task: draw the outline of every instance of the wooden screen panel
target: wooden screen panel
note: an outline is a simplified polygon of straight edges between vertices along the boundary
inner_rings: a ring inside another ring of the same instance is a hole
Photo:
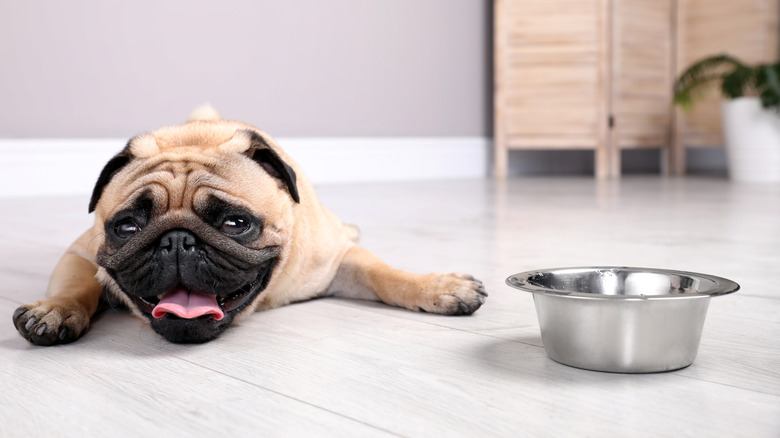
[[[670,144],[673,61],[673,14],[674,0],[620,0],[613,2],[612,112],[615,123],[613,138],[615,153],[619,153],[619,148],[661,147],[666,148]]]
[[[604,101],[604,79],[600,63],[604,53],[601,35],[603,0],[503,0],[496,5],[501,8],[502,32],[495,37],[502,40],[495,43],[503,48],[501,90],[503,104],[504,130],[508,148],[596,148],[599,144],[599,122],[602,117]]]
[[[778,0],[678,0],[678,48],[677,73],[684,71],[688,66],[705,57],[721,53],[728,53],[748,63],[775,61],[778,56]],[[720,110],[720,96],[713,96],[697,103],[691,111],[680,111],[679,122],[679,139],[682,147],[691,146],[703,147],[712,146],[722,146],[723,142],[721,131]]]

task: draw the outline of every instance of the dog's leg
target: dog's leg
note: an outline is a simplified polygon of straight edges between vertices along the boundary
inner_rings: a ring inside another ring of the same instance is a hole
[[[79,338],[88,327],[91,317],[97,310],[102,291],[102,287],[95,278],[98,266],[90,260],[85,248],[91,239],[89,232],[81,236],[65,253],[56,266],[51,276],[47,291],[47,298],[19,307],[13,314],[14,325],[24,338],[36,345],[49,345],[73,342]]]
[[[392,268],[386,264],[371,252],[361,247],[353,246],[347,252],[328,291],[330,295],[361,299],[380,300],[388,304],[413,310],[450,315],[470,314],[477,310],[484,302],[487,294],[482,283],[470,275],[458,274],[414,274]]]

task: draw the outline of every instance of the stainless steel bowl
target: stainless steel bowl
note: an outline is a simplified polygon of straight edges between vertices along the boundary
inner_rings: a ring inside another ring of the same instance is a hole
[[[508,285],[533,294],[545,350],[548,356],[555,361],[575,367],[600,371],[628,373],[643,373],[669,371],[689,366],[696,357],[710,297],[732,293],[739,289],[739,285],[733,281],[710,275],[689,272],[655,269],[620,267],[578,267],[535,270],[512,275],[507,280]]]

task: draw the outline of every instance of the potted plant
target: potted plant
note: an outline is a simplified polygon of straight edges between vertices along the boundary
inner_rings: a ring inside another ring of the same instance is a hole
[[[723,96],[727,98],[722,104],[723,126],[730,178],[740,181],[780,181],[780,62],[772,64],[746,65],[737,59],[727,55],[718,55],[703,59],[692,65],[678,77],[674,87],[674,102],[682,107],[690,107],[696,99],[714,88],[718,88]]]

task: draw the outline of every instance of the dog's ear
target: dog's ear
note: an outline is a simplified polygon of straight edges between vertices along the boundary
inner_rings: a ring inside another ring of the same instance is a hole
[[[105,187],[117,172],[130,162],[132,156],[129,151],[129,147],[130,141],[128,144],[121,152],[116,155],[105,165],[100,174],[92,193],[88,212],[93,213]]]
[[[296,203],[300,203],[299,193],[297,187],[297,178],[293,169],[279,157],[277,153],[262,136],[252,131],[248,131],[251,137],[251,145],[246,153],[250,158],[256,162],[272,176],[281,180],[286,186],[292,198]]]

